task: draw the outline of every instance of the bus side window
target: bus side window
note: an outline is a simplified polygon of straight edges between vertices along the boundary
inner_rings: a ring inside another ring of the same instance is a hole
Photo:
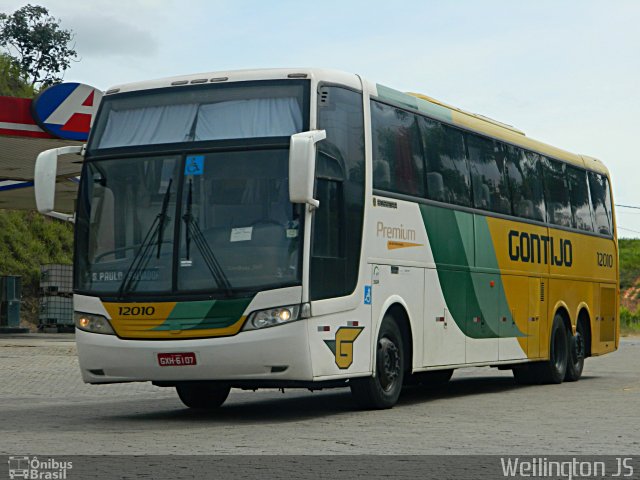
[[[572,227],[572,218],[569,197],[569,189],[565,172],[565,164],[541,156],[542,160],[544,185],[545,187],[545,197],[548,217],[548,221],[553,224],[568,227]]]
[[[570,197],[573,220],[574,227],[581,230],[593,232],[594,231],[591,213],[589,195],[586,172],[574,167],[566,166],[570,190]]]
[[[317,156],[316,179],[316,192],[315,197],[320,203],[320,207],[316,210],[314,222],[314,236],[312,255],[316,257],[344,257],[344,220],[343,203],[344,163],[335,156],[336,152],[332,155],[327,150],[336,150],[330,145],[325,147],[325,151],[320,150]]]
[[[373,163],[374,167],[373,178],[374,188],[385,190],[397,193],[424,197],[424,169],[422,149],[416,115],[372,100],[371,107],[373,150]]]
[[[593,210],[593,218],[597,233],[608,235],[612,235],[611,197],[607,179],[603,175],[593,172],[588,173],[590,191]]]
[[[468,151],[471,173],[474,207],[504,214],[511,214],[511,208],[504,173],[504,158],[502,150],[498,144],[492,140],[483,138],[472,134],[466,134],[465,138]]]
[[[419,123],[422,136],[426,160],[427,195],[429,199],[458,205],[471,206],[471,194],[470,175],[464,147],[462,132],[430,119],[419,117]]]
[[[324,179],[319,178],[317,182],[316,197],[322,207],[317,210],[315,218],[314,229],[314,238],[312,255],[315,257],[336,258],[344,257],[343,239],[344,235],[344,216],[341,208],[343,204],[342,183],[334,180]]]
[[[517,216],[533,220],[541,221],[545,221],[545,208],[542,183],[539,166],[539,156],[525,151],[519,148],[507,146],[507,171],[513,214]]]

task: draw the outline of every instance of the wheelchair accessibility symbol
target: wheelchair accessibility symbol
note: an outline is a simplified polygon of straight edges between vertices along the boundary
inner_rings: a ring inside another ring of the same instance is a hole
[[[204,156],[199,155],[197,156],[188,156],[186,159],[185,170],[184,175],[190,175],[194,176],[203,174],[204,166]]]

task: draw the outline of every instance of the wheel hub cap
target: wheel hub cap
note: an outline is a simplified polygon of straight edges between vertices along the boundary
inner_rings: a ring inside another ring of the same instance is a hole
[[[388,391],[392,389],[400,374],[400,361],[398,348],[389,338],[383,338],[379,340],[378,349],[378,372],[380,384],[385,391]]]

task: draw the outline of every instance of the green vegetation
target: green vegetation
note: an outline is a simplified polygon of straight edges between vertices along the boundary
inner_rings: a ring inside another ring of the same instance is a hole
[[[77,61],[77,55],[72,45],[74,36],[72,31],[61,28],[60,20],[50,15],[47,8],[37,5],[28,4],[10,14],[0,12],[0,47],[12,58],[19,69],[22,78],[32,87],[44,87],[61,82],[65,71],[70,67],[70,61]]]
[[[640,239],[620,239],[619,242],[620,279],[620,286],[621,290],[625,290],[633,286],[637,279],[640,278]]]
[[[64,72],[76,58],[76,51],[70,46],[74,37],[72,31],[61,28],[59,20],[51,16],[46,8],[40,6],[27,5],[10,14],[0,12],[0,95],[24,98],[33,98],[41,88],[60,81]],[[71,224],[46,217],[35,212],[0,210],[0,275],[18,275],[22,277],[22,299],[21,318],[32,323],[37,323],[40,268],[42,264],[55,263],[72,264],[73,228]]]
[[[12,57],[0,52],[0,96],[13,96],[21,98],[33,98],[36,92],[29,82],[25,80],[22,74],[18,63]]]
[[[640,308],[634,312],[624,307],[621,307],[620,312],[620,325],[622,335],[633,333],[631,334],[640,334]]]
[[[73,228],[72,224],[46,217],[36,212],[10,211],[0,210],[0,275],[22,275],[23,289],[23,303],[21,313],[21,318],[36,324],[38,311],[37,294],[40,276],[40,268],[41,264],[55,263],[72,264]]]

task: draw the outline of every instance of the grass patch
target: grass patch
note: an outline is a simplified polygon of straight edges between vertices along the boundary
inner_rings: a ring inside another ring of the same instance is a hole
[[[71,223],[52,219],[35,212],[0,210],[0,275],[18,275],[22,277],[22,297],[21,318],[32,323],[37,323],[38,309],[38,293],[41,265],[51,263],[72,264],[73,236],[73,227]]]
[[[624,307],[620,307],[620,323],[621,335],[627,335],[632,334],[636,335],[640,334],[640,308],[634,312]]]

